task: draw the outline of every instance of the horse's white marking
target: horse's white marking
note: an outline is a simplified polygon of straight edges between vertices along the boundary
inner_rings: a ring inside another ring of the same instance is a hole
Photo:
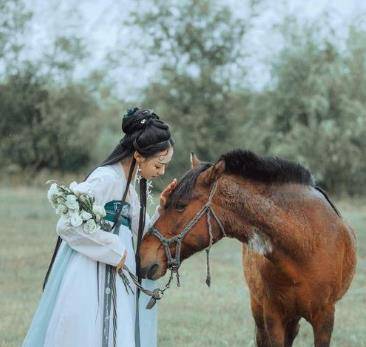
[[[258,231],[254,231],[248,240],[248,247],[251,249],[255,252],[265,256],[272,252],[273,249],[270,240],[264,235]]]

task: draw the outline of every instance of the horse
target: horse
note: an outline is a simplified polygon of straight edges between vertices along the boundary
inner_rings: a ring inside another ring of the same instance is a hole
[[[299,329],[299,321],[302,317],[312,325],[314,336],[314,346],[319,347],[329,346],[333,329],[336,302],[341,299],[350,286],[356,267],[356,239],[354,231],[345,222],[335,206],[324,191],[316,186],[309,170],[299,164],[276,157],[262,157],[250,151],[238,149],[224,154],[213,164],[201,162],[195,155],[191,157],[192,167],[180,180],[170,196],[158,219],[142,240],[140,251],[140,272],[143,277],[155,280],[165,275],[168,268],[177,272],[181,261],[221,240],[225,236],[239,240],[242,244],[244,276],[249,288],[251,308],[256,330],[256,344],[260,347],[273,346],[277,347],[292,346]]]

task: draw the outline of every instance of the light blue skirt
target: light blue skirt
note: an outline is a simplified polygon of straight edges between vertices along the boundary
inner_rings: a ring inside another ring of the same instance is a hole
[[[62,242],[59,249],[47,282],[36,311],[34,315],[29,329],[22,346],[25,347],[40,347],[44,345],[45,338],[49,321],[50,320],[64,274],[72,254],[74,251],[64,242]]]
[[[66,242],[62,242],[49,275],[47,283],[41,297],[37,308],[26,336],[21,347],[40,347],[44,345],[48,324],[51,318],[64,274],[70,260],[71,256],[75,251],[71,249]],[[140,347],[153,347],[157,346],[157,304],[150,310],[146,310],[146,306],[150,298],[141,292],[139,300],[139,316],[140,338]],[[142,284],[146,288],[152,290],[156,288],[156,282],[149,280],[143,280]]]

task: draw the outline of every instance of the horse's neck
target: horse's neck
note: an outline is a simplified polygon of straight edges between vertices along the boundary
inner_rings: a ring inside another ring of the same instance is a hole
[[[242,242],[266,245],[268,240],[284,246],[288,248],[298,247],[303,227],[294,217],[275,203],[271,197],[271,194],[266,194],[265,185],[261,185],[249,182],[242,183],[237,181],[226,181],[226,186],[221,196],[223,200],[222,203],[225,209],[223,213],[225,226],[228,236],[236,238]],[[291,231],[291,237],[288,236]]]

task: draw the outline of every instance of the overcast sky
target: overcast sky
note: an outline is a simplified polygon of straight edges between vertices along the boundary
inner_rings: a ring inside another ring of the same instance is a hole
[[[129,28],[122,28],[119,24],[127,17],[129,12],[138,1],[134,0],[117,1],[113,0],[80,0],[76,2],[72,0],[28,0],[27,4],[34,13],[31,29],[29,33],[31,46],[30,55],[36,56],[40,48],[46,49],[53,38],[61,33],[77,33],[86,40],[90,54],[87,65],[77,68],[80,74],[100,65],[108,51],[117,46],[133,52],[133,43],[129,42]],[[301,20],[314,19],[326,11],[330,14],[332,22],[337,31],[342,32],[354,17],[366,12],[366,0],[302,0],[272,1],[268,0],[261,10],[261,14],[249,36],[248,44],[251,48],[251,57],[248,61],[250,68],[249,79],[255,87],[259,88],[267,82],[269,78],[268,62],[279,47],[278,39],[270,29],[273,24],[280,22],[283,14],[292,14]],[[148,82],[149,78],[154,75],[154,68],[145,66],[137,59],[130,60],[120,57],[124,67],[117,72],[121,90],[122,97],[126,97]],[[245,2],[238,0],[224,0],[223,4],[229,4],[239,16],[246,11]],[[140,1],[140,6],[144,1]]]

